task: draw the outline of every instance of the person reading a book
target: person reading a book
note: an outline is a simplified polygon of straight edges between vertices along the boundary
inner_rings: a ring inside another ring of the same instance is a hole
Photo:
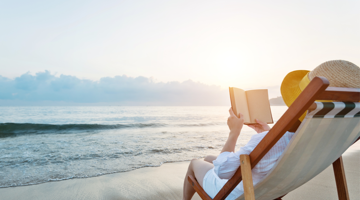
[[[241,112],[236,114],[231,107],[229,112],[230,115],[227,121],[227,124],[230,130],[227,140],[219,155],[220,156],[206,156],[203,160],[193,159],[190,163],[184,182],[183,193],[183,199],[187,200],[191,199],[195,192],[193,188],[187,180],[188,175],[194,176],[205,191],[213,199],[219,191],[234,174],[240,165],[240,154],[250,154],[257,145],[264,137],[270,129],[268,124],[255,118],[255,123],[247,123],[249,127],[255,130],[257,134],[253,135],[248,143],[235,152],[235,146],[244,124],[244,116]],[[281,85],[281,94],[286,105],[290,106],[301,92],[310,82],[316,76],[322,76],[328,79],[330,83],[330,87],[337,87],[360,88],[360,68],[351,62],[340,60],[326,62],[316,67],[313,71],[299,70],[291,72],[285,77]],[[292,137],[296,133],[290,132],[286,132],[280,139],[252,170],[253,184],[255,185],[265,177],[272,169],[286,148]],[[226,199],[235,199],[243,194],[243,186],[241,181]],[[302,121],[306,113],[298,120]]]
[[[204,160],[197,160],[195,159],[191,161],[187,175],[193,175],[208,194],[210,197],[214,198],[217,193],[233,175],[240,165],[240,160],[239,158],[241,154],[250,154],[252,151],[270,129],[269,125],[261,121],[257,120],[257,124],[247,125],[254,129],[258,134],[252,136],[249,142],[238,151],[235,152],[235,145],[244,124],[244,117],[241,113],[239,117],[235,115],[232,109],[229,110],[230,115],[227,122],[230,132],[227,140],[219,156],[206,156]],[[253,174],[253,183],[256,184],[267,174],[276,162],[279,156],[282,154],[294,133],[288,131],[279,141],[252,170]],[[185,179],[184,186],[184,199],[192,199],[189,196],[194,194],[194,190],[190,184]],[[242,195],[243,191],[242,181],[230,194],[227,199],[234,199]]]

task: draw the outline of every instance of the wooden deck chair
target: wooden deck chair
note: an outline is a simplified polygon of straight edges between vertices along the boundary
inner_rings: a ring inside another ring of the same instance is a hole
[[[237,199],[241,200],[243,199],[247,200],[258,199],[256,200],[280,199],[288,193],[310,180],[325,169],[332,164],[334,170],[339,199],[349,199],[342,159],[341,155],[354,143],[360,138],[360,88],[342,88],[328,87],[329,83],[327,79],[323,77],[315,77],[293,103],[268,133],[249,155],[240,155],[240,166],[233,176],[223,187],[213,199],[220,200],[225,199],[238,184],[243,180],[244,190],[244,194]],[[291,131],[295,133],[292,139],[272,170],[257,184],[253,187],[251,175],[251,170],[276,143],[283,135],[287,131]],[[189,176],[188,180],[202,199],[210,200],[211,199],[199,184],[193,176]],[[307,110],[309,110],[304,120],[300,124],[299,117]],[[315,102],[315,100],[332,100],[335,102],[323,103]]]

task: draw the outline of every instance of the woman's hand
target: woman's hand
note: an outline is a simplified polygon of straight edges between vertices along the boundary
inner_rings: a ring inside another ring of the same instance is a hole
[[[239,135],[241,130],[243,126],[244,120],[243,116],[240,112],[240,117],[237,117],[233,112],[232,108],[230,108],[229,111],[230,115],[227,121],[227,124],[230,130],[230,134],[235,134]]]
[[[258,133],[261,133],[265,131],[269,131],[270,130],[270,126],[267,124],[259,120],[255,119],[255,121],[259,124],[256,124],[246,125],[253,129]]]

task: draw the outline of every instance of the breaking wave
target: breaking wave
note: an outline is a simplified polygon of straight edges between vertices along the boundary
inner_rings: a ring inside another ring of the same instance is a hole
[[[63,124],[59,125],[53,124],[44,124],[22,123],[0,123],[0,138],[17,136],[31,134],[45,134],[50,133],[57,134],[71,133],[75,131],[86,131],[103,130],[112,129],[135,128],[140,128],[155,127],[164,126],[164,124],[152,123],[145,123],[123,124],[106,125],[102,124]]]

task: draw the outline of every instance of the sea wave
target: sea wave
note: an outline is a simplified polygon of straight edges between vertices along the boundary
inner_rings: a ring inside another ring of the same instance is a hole
[[[200,127],[211,126],[224,125],[224,123],[222,122],[211,122],[209,123],[199,123],[183,124],[179,124],[179,126],[184,127]]]
[[[60,133],[71,133],[75,131],[89,131],[102,130],[113,129],[134,128],[138,128],[157,127],[164,126],[164,124],[156,123],[144,123],[122,124],[107,125],[103,124],[59,124],[61,125],[55,124],[44,124],[22,123],[0,123],[0,138],[17,136],[29,134],[33,134]]]
[[[74,124],[47,124],[25,123],[0,123],[0,138],[10,137],[14,137],[22,135],[41,134],[50,134],[48,133],[57,134],[61,134],[72,133],[78,131],[88,131],[105,130],[113,129],[136,128],[141,128],[160,127],[169,126],[169,124],[159,123],[140,123],[118,124]],[[222,123],[217,123],[211,122],[213,123],[202,123],[180,124],[171,124],[171,126],[186,127],[198,127],[222,125]]]

